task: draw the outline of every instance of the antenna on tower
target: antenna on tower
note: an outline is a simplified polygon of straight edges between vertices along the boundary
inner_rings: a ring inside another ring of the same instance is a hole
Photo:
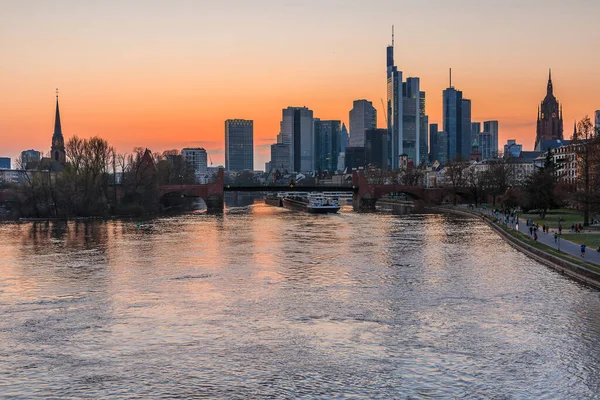
[[[452,70],[453,69],[449,68],[449,87],[452,88]]]
[[[392,47],[394,47],[394,25],[392,25]]]
[[[57,99],[58,97],[59,91],[57,87],[55,92],[56,94]]]

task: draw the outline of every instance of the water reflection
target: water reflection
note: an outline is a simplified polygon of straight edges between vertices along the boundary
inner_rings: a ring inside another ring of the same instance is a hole
[[[146,221],[39,223],[0,225],[0,312],[6,317],[0,320],[0,395],[26,398],[67,397],[123,398],[128,397],[293,398],[297,397],[422,398],[598,398],[600,378],[600,300],[598,293],[567,279],[516,252],[486,226],[475,220],[439,215],[354,214],[347,208],[337,215],[315,216],[262,205],[230,209],[222,216],[200,214]]]

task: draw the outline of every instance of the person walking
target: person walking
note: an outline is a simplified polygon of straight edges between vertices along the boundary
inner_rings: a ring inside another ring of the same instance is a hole
[[[530,226],[529,228],[530,232],[530,236],[533,236],[533,226]]]
[[[558,239],[558,235],[555,231],[554,235],[554,239],[556,245]]]
[[[562,226],[563,225],[559,224],[558,231],[559,235],[563,234],[562,233]]]
[[[586,246],[587,245],[583,244],[581,246],[581,257],[584,257],[586,248]]]

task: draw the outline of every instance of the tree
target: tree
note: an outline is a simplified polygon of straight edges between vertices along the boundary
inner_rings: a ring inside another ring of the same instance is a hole
[[[446,166],[445,177],[447,181],[449,181],[453,189],[453,204],[456,205],[457,201],[457,192],[459,188],[465,187],[466,183],[467,174],[466,172],[470,164],[467,162],[459,155]]]
[[[466,174],[465,185],[469,190],[474,201],[476,208],[478,205],[483,192],[484,174],[482,171],[478,171],[474,166],[467,169]]]
[[[504,157],[491,160],[488,163],[488,168],[483,177],[484,185],[485,189],[492,195],[493,203],[495,207],[497,197],[505,193],[507,189],[513,185],[514,177],[514,169],[511,163],[510,157]]]
[[[575,148],[577,167],[577,184],[576,199],[583,209],[584,217],[584,226],[589,226],[590,212],[597,202],[598,196],[598,185],[600,181],[599,169],[600,157],[598,153],[600,150],[600,139],[596,134],[595,130],[589,117],[587,116],[578,122],[572,138],[572,144]]]
[[[557,179],[556,174],[556,168],[550,149],[546,155],[546,159],[543,167],[536,169],[532,175],[527,179],[525,187],[525,201],[524,208],[537,210],[542,218],[545,218],[547,211],[556,206],[556,183]]]

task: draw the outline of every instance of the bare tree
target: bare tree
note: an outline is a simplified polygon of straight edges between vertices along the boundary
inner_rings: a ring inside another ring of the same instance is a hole
[[[453,204],[456,205],[457,201],[457,193],[460,188],[464,188],[466,184],[467,174],[466,172],[469,166],[469,163],[465,161],[461,156],[458,156],[453,160],[446,166],[445,177],[447,182],[450,182],[453,190]]]
[[[599,183],[599,166],[600,158],[599,154],[600,148],[600,139],[596,134],[594,127],[589,117],[585,116],[578,124],[572,138],[572,143],[575,147],[577,167],[577,176],[578,180],[577,184],[576,199],[578,203],[582,206],[584,214],[584,226],[589,226],[590,212],[594,203],[596,202],[598,192],[597,187]]]

